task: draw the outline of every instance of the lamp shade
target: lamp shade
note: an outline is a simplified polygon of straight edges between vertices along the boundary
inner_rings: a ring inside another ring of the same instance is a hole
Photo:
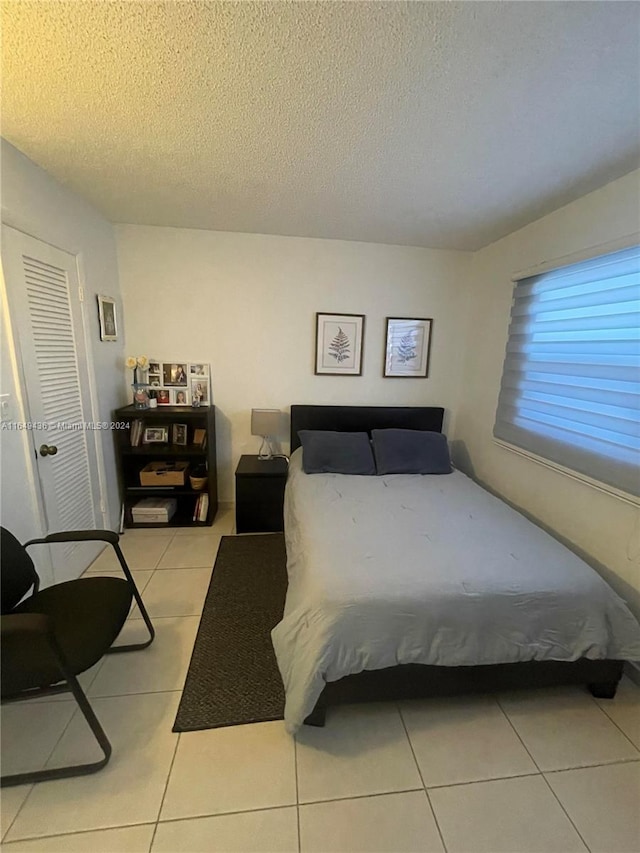
[[[281,419],[281,411],[278,409],[251,409],[251,434],[259,436],[276,436],[280,433]]]

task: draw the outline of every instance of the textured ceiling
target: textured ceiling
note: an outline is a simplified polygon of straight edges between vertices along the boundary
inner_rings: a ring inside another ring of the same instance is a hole
[[[637,167],[640,148],[640,4],[633,2],[263,2],[35,2],[2,0],[2,133],[9,141],[116,222],[334,238],[473,250]]]

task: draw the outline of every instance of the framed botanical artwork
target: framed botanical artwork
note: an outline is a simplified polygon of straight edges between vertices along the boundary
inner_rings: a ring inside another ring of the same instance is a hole
[[[347,375],[358,376],[362,374],[363,337],[364,331],[365,315],[353,314],[338,314],[316,313],[316,348],[315,375]]]
[[[100,339],[103,341],[117,341],[117,326],[116,307],[115,300],[109,296],[97,295],[100,330]]]
[[[431,337],[432,319],[416,318],[393,318],[387,317],[384,371],[383,377],[424,378],[428,375]]]

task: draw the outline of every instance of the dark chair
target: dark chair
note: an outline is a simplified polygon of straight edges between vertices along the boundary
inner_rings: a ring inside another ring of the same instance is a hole
[[[24,546],[7,530],[0,528],[1,562],[0,566],[1,592],[0,640],[2,659],[0,678],[2,702],[23,700],[33,697],[68,691],[72,692],[105,756],[97,762],[3,776],[0,781],[2,787],[92,773],[106,766],[111,754],[111,745],[76,677],[91,667],[106,654],[147,648],[154,639],[155,632],[119,544],[119,535],[107,530],[77,531],[53,534],[27,542]],[[53,585],[39,592],[39,578],[26,548],[32,545],[99,540],[112,544],[125,578],[86,577]],[[142,643],[112,646],[124,625],[134,597],[149,632],[149,639]]]

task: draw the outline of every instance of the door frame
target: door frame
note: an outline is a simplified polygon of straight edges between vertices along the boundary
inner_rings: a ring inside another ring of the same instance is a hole
[[[75,246],[69,247],[60,245],[39,235],[38,228],[25,217],[12,215],[6,208],[2,208],[2,227],[9,227],[25,235],[73,256],[75,260],[78,282],[82,296],[80,303],[81,334],[84,342],[88,383],[88,392],[89,415],[94,422],[100,421],[97,405],[96,383],[93,351],[88,329],[89,325],[87,316],[85,294],[87,290],[83,250]],[[22,350],[16,330],[8,292],[9,285],[3,275],[5,290],[3,305],[6,311],[7,325],[10,335],[10,345],[14,361],[13,366],[16,383],[16,401],[19,415],[25,423],[28,415],[28,395],[23,367]],[[105,529],[112,529],[106,490],[106,471],[100,430],[91,430],[96,454],[97,481],[96,486],[99,497],[99,505],[96,509],[96,516],[102,519],[102,524]],[[29,486],[40,526],[40,534],[45,532],[45,510],[38,472],[35,464],[34,447],[25,429],[24,445],[26,450],[27,467],[29,476]]]

